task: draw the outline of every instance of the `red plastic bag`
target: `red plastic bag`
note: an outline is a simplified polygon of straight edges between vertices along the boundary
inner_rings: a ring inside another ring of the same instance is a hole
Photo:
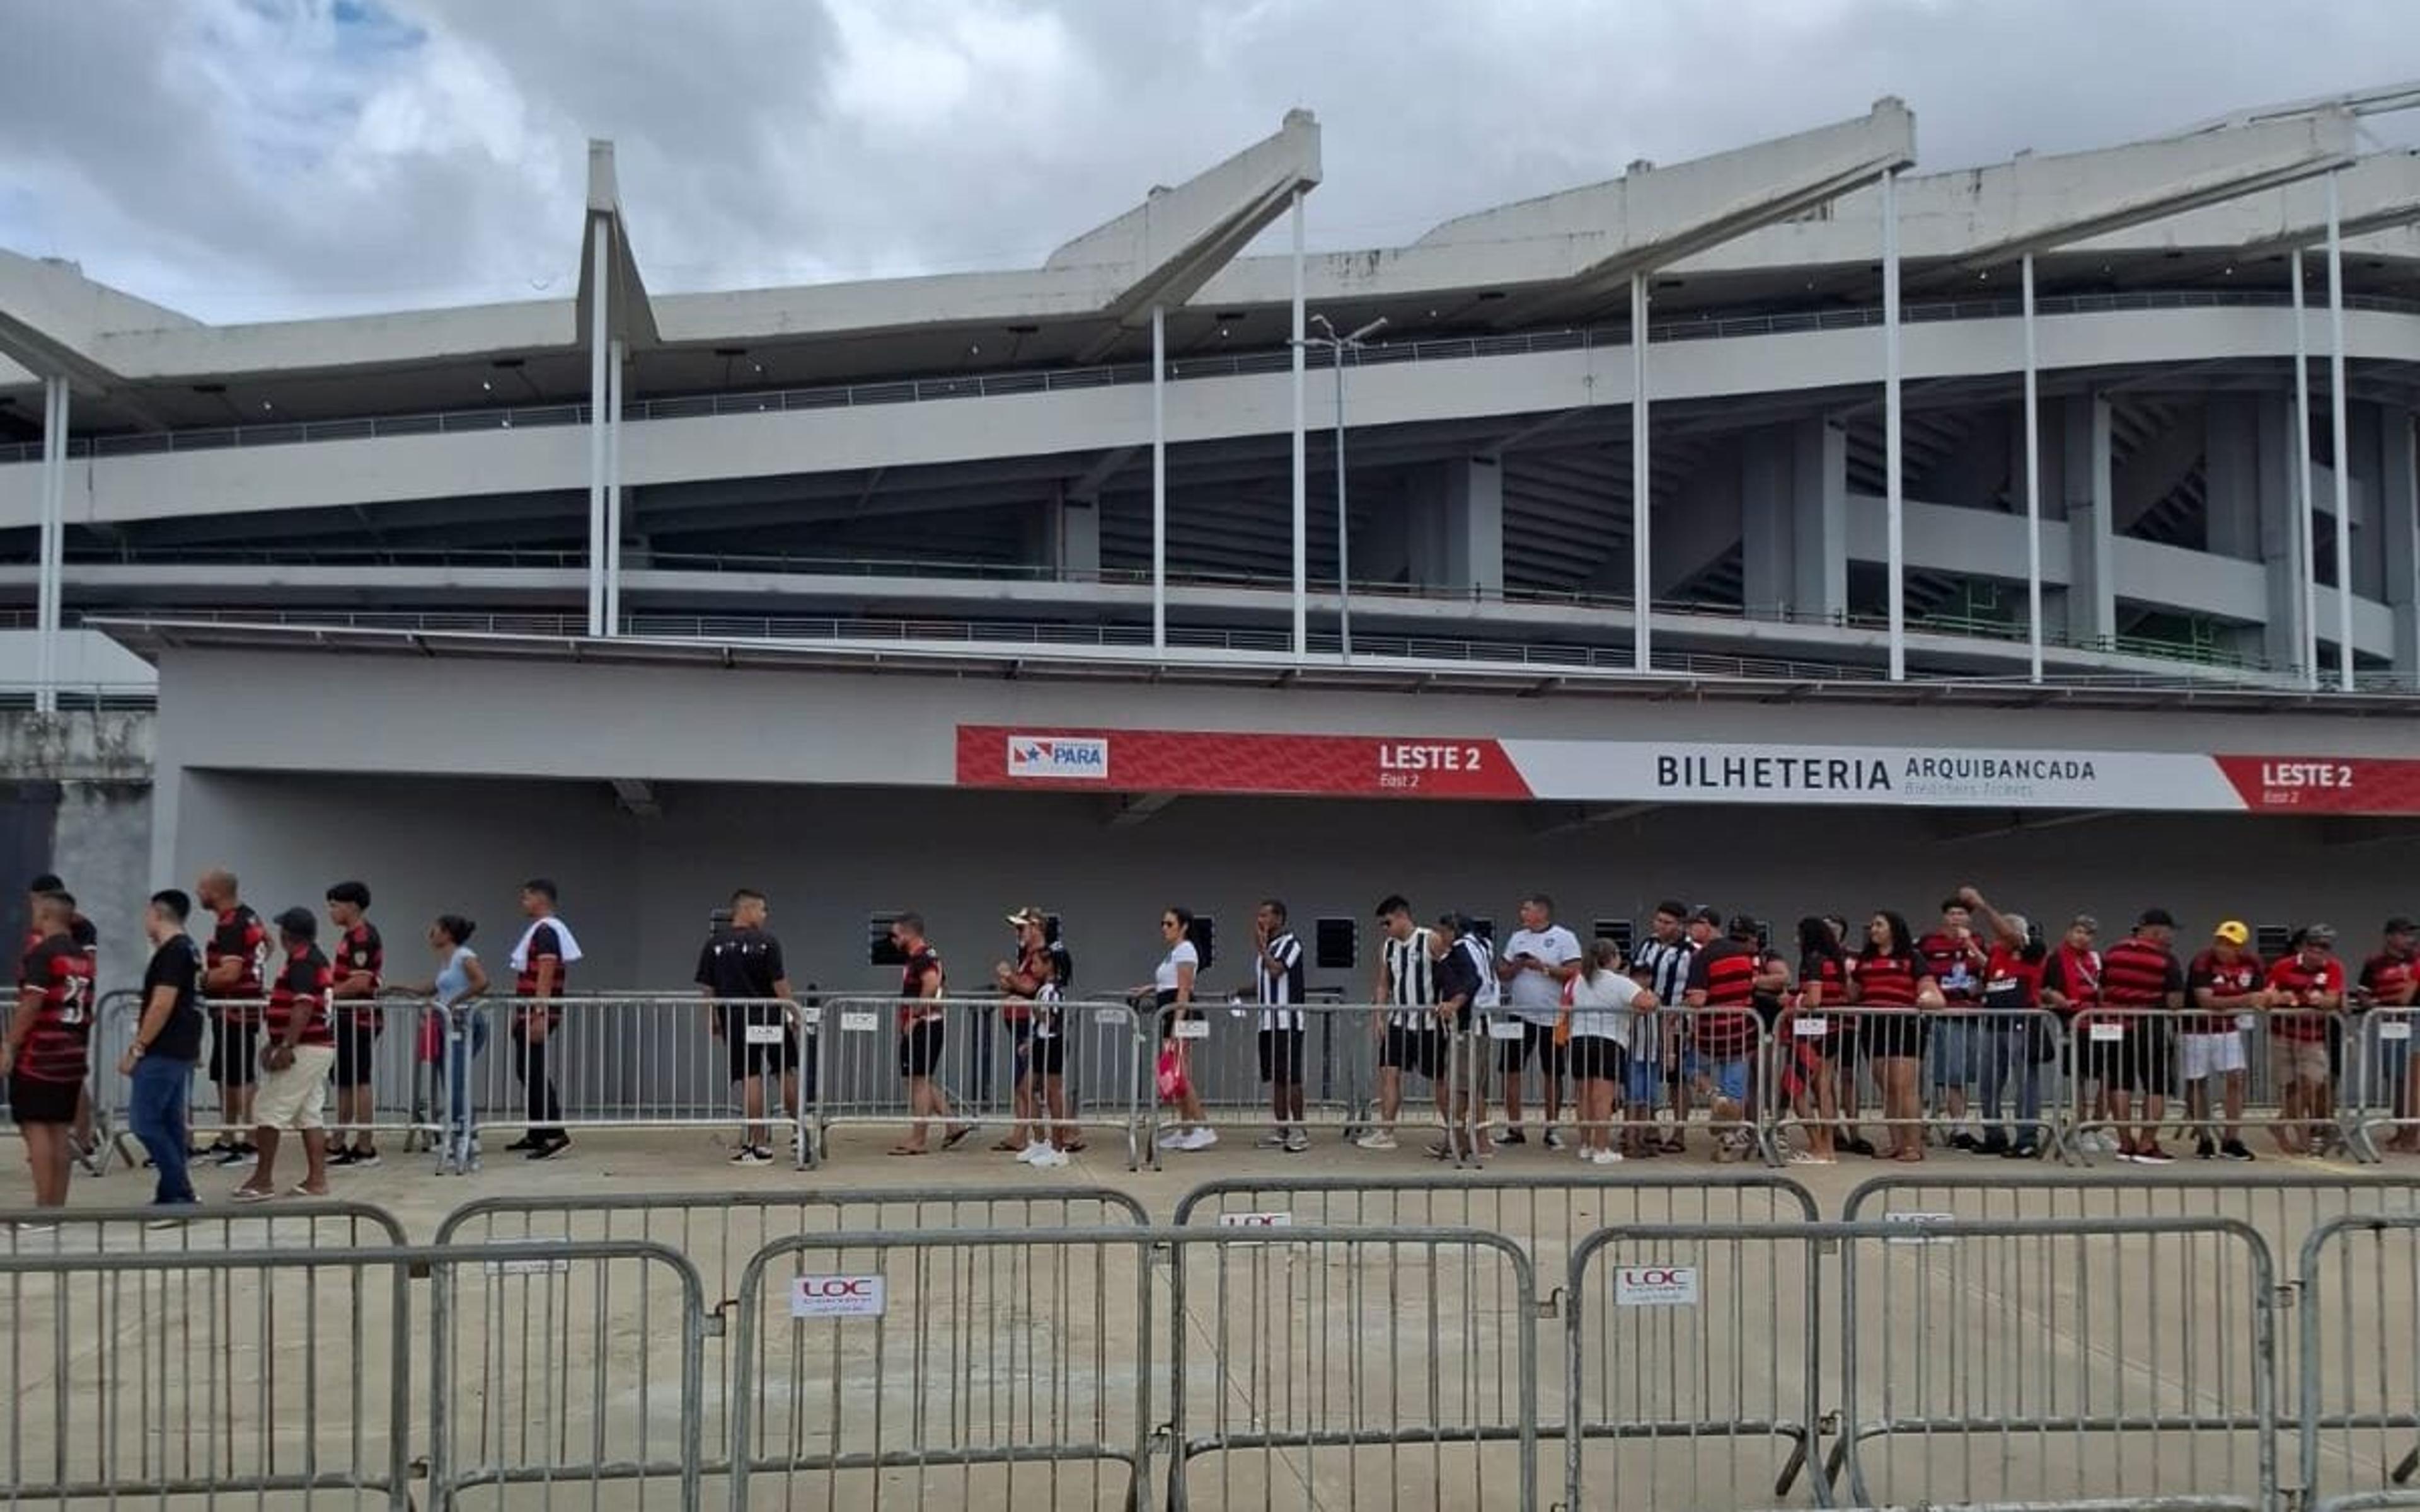
[[[420,1064],[434,1064],[442,1059],[442,1039],[439,1013],[434,1011],[422,1014],[417,1052]]]
[[[1184,1059],[1178,1048],[1171,1044],[1163,1048],[1157,1063],[1157,1085],[1159,1096],[1163,1103],[1172,1103],[1182,1098],[1190,1088]]]

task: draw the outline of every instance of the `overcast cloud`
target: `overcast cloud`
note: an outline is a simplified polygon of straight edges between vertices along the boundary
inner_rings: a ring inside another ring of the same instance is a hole
[[[558,296],[571,286],[587,136],[613,137],[635,248],[652,286],[662,292],[1035,264],[1055,245],[1276,129],[1288,107],[1311,107],[1324,122],[1326,181],[1310,202],[1315,247],[1400,243],[1450,214],[1615,175],[1636,157],[1672,162],[1862,113],[1875,97],[1898,93],[1915,109],[1927,169],[2110,144],[2243,106],[2420,75],[2420,4],[2411,0],[0,0],[0,247],[78,259],[89,275],[209,321]],[[2372,130],[2398,145],[2413,131],[2383,119]]]

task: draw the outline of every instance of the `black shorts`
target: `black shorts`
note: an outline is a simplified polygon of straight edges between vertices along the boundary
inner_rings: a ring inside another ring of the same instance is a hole
[[[1434,1080],[1439,1073],[1443,1038],[1437,1031],[1423,1027],[1411,1027],[1389,1024],[1385,1032],[1380,1059],[1381,1068],[1407,1071]]]
[[[932,1075],[941,1060],[944,1040],[945,1021],[933,1019],[903,1027],[899,1032],[899,1073],[908,1077],[926,1077]]]
[[[338,1027],[334,1036],[335,1056],[331,1084],[339,1089],[351,1089],[369,1085],[373,1079],[374,1066],[373,1056],[375,1043],[380,1031],[365,1021],[352,1020]]]
[[[747,1025],[726,1026],[724,1036],[730,1081],[737,1083],[754,1077],[785,1075],[797,1067],[799,1058],[795,1037],[785,1028],[780,1042],[750,1044],[747,1041]]]
[[[2174,1089],[2175,1055],[2170,1025],[2164,1021],[2137,1019],[2127,1022],[2124,1038],[2116,1046],[2103,1046],[2118,1050],[2113,1088],[2138,1094],[2166,1096]]]
[[[1499,1041],[1499,1069],[1506,1073],[1519,1073],[1534,1053],[1547,1075],[1560,1075],[1564,1066],[1564,1048],[1554,1041],[1554,1026],[1537,1024],[1523,1020],[1521,1039]]]
[[[1921,1058],[1929,1046],[1930,1023],[1922,1013],[1910,1011],[1879,1013],[1867,1017],[1858,1027],[1862,1052],[1872,1058]]]
[[[17,1125],[67,1125],[74,1122],[82,1089],[81,1084],[42,1080],[25,1076],[22,1072],[12,1072],[8,1082],[11,1118]]]
[[[1030,1022],[1016,1022],[1016,1026],[1018,1031],[1016,1052],[1018,1062],[1018,1076],[1038,1075],[1048,1077],[1063,1075],[1066,1057],[1066,1041],[1063,1034],[1034,1035]]]
[[[1258,1057],[1261,1082],[1297,1086],[1302,1083],[1306,1029],[1296,1026],[1284,1028],[1263,1028],[1258,1033]]]
[[[214,1026],[209,1063],[209,1080],[222,1087],[249,1088],[258,1082],[262,1026],[256,1022],[245,1022],[221,1017]]]
[[[1572,1073],[1575,1079],[1585,1081],[1608,1081],[1620,1085],[1625,1081],[1627,1056],[1621,1044],[1614,1039],[1590,1035],[1573,1035],[1566,1047]]]

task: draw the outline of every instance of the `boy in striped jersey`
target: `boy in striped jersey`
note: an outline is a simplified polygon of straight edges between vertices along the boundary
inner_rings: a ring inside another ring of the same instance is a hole
[[[1272,898],[1262,901],[1255,914],[1255,999],[1261,1007],[1258,1030],[1259,1070],[1269,1089],[1274,1129],[1260,1141],[1262,1146],[1297,1154],[1310,1149],[1304,1121],[1303,1057],[1306,1030],[1302,1010],[1304,975],[1301,944],[1288,926],[1288,910],[1281,901]]]
[[[1408,902],[1400,895],[1390,895],[1378,905],[1377,916],[1384,936],[1373,995],[1373,1033],[1380,1039],[1379,1125],[1355,1141],[1360,1149],[1388,1151],[1397,1148],[1394,1130],[1402,1101],[1403,1078],[1407,1071],[1431,1079],[1436,1089],[1441,1116],[1449,1112],[1449,1085],[1440,1073],[1438,1056],[1440,1037],[1434,1028],[1432,1010],[1435,1000],[1434,964],[1426,929],[1414,925]]]

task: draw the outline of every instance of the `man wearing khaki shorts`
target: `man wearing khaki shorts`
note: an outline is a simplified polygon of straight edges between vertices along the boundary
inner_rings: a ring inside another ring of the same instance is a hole
[[[324,1108],[336,1051],[329,1004],[334,973],[316,944],[317,919],[307,909],[290,908],[276,918],[282,954],[270,986],[265,1021],[269,1044],[261,1058],[265,1075],[254,1102],[258,1163],[252,1176],[231,1195],[239,1202],[262,1202],[278,1195],[273,1169],[283,1132],[300,1133],[307,1163],[305,1179],[290,1195],[319,1197],[329,1195]]]
[[[2344,972],[2334,953],[2335,932],[2327,924],[2314,924],[2302,931],[2295,950],[2271,966],[2267,980],[2273,1069],[2280,1095],[2281,1121],[2274,1134],[2281,1153],[2298,1155],[2322,1153],[2335,1135],[2328,1041],[2344,1001]]]

